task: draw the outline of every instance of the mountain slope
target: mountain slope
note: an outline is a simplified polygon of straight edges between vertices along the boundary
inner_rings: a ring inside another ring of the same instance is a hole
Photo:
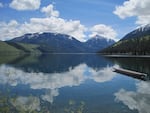
[[[0,53],[4,53],[2,54],[6,53],[4,54],[13,53],[19,53],[23,51],[16,48],[15,47],[8,44],[6,42],[0,41]]]
[[[150,24],[147,25],[142,27],[141,27],[131,32],[124,36],[122,40],[130,39],[133,38],[131,39],[136,38],[140,38],[150,35]]]
[[[94,37],[93,37],[85,42],[85,46],[89,48],[89,50],[88,48],[89,52],[98,52],[98,51],[103,49],[115,43],[115,41],[111,39],[107,39],[104,37],[97,35]]]
[[[25,48],[26,51],[30,53],[41,53],[40,48],[39,50],[39,45],[31,44],[17,43],[18,45],[24,48]]]
[[[14,39],[5,42],[8,44],[16,48],[17,49],[22,51],[26,53],[96,53],[97,51],[107,47],[110,45],[111,45],[116,41],[110,40],[112,39],[107,39],[103,37],[97,35],[94,37],[90,39],[85,42],[81,42],[76,39],[75,38],[68,35],[63,34],[51,33],[35,33],[31,34],[26,34],[22,36],[14,38]]]
[[[39,47],[41,51],[46,52],[56,52],[56,53],[58,52],[63,53],[67,52],[68,53],[81,52],[85,51],[84,45],[79,41],[75,39],[75,38],[68,35],[52,33],[46,33],[38,34],[40,33],[36,33],[32,34],[26,34],[20,37],[15,38],[9,41],[10,42],[15,42],[15,43],[17,42],[31,44],[36,44],[41,46]]]
[[[9,42],[5,41],[7,42],[0,41],[0,53],[3,54],[16,54],[20,53],[18,54],[23,53],[39,53],[37,54],[41,53],[39,46],[34,44],[27,44],[19,43]]]
[[[99,52],[106,54],[126,54],[139,55],[143,55],[150,54],[150,25],[145,25],[147,26],[141,27],[133,31],[128,34],[123,38],[119,41],[113,45]]]

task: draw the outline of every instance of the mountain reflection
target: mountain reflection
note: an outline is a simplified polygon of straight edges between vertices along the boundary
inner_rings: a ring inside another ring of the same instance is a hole
[[[141,81],[137,83],[136,82],[136,87],[137,87],[136,91],[128,91],[124,89],[120,89],[116,94],[115,92],[116,100],[116,101],[120,101],[121,102],[127,106],[128,106],[129,109],[134,110],[138,110],[139,113],[150,113],[149,104],[150,106],[150,92],[149,88],[150,86],[150,82],[147,82]]]
[[[133,113],[149,113],[148,107],[150,98],[150,93],[149,89],[150,85],[148,81],[146,82],[133,79],[116,73],[112,71],[115,66],[129,66],[132,64],[125,62],[121,61],[117,59],[109,60],[103,57],[95,55],[64,55],[62,54],[58,55],[27,55],[19,57],[7,58],[8,60],[0,61],[0,112],[5,113],[9,112],[16,113],[32,112],[39,113],[46,113],[50,112],[55,113],[76,113],[80,112],[83,113],[87,113],[110,112],[112,109],[112,112]],[[112,106],[112,108],[108,110],[107,105]],[[115,99],[118,102],[114,102]],[[134,87],[136,83],[136,88]],[[124,107],[121,106],[124,104]],[[123,104],[119,103],[122,102]]]
[[[51,54],[49,55],[27,55],[19,57],[7,63],[8,64],[14,67],[18,68],[27,72],[40,72],[47,73],[64,72],[69,71],[70,68],[73,68],[79,65],[80,64],[85,64],[89,67],[93,68],[94,69],[99,69],[107,66],[108,65],[112,66],[113,64],[111,62],[104,58],[104,57],[93,54]]]
[[[68,58],[72,58],[72,56],[68,56],[66,57],[62,55],[61,57],[52,57],[44,56],[43,60],[31,60],[33,59],[31,58],[36,56],[24,57],[23,61],[21,58],[17,63],[16,60],[7,64],[4,64],[0,65],[0,84],[3,85],[8,85],[11,87],[17,87],[21,85],[28,86],[29,86],[30,89],[35,90],[43,90],[45,91],[38,96],[40,97],[28,96],[21,96],[15,97],[16,99],[11,101],[16,108],[17,109],[22,109],[26,111],[25,109],[29,110],[31,108],[35,110],[39,110],[40,109],[39,104],[39,100],[45,101],[51,103],[53,103],[55,97],[59,95],[59,89],[65,87],[71,87],[78,86],[85,82],[87,80],[92,80],[100,83],[110,81],[115,77],[115,73],[113,71],[112,73],[112,68],[111,63],[105,62],[104,58],[98,60],[98,56],[86,57],[84,55],[78,56],[80,55],[75,55],[73,59],[73,60],[68,59]],[[46,60],[50,58],[50,61]],[[94,64],[91,64],[93,60]],[[63,65],[64,62],[68,62],[64,64]],[[97,63],[97,62],[101,62],[102,63]],[[27,59],[29,58],[30,60]]]
[[[125,58],[108,58],[108,60],[109,60],[117,65],[118,65],[123,68],[136,71],[138,72],[142,72],[143,73],[148,74],[148,78],[146,79],[150,79],[150,59],[148,58],[131,58],[133,57],[129,58],[123,57]]]
[[[81,64],[73,68],[70,67],[68,72],[58,73],[47,73],[37,72],[39,73],[33,72],[29,73],[19,69],[5,65],[1,65],[0,68],[0,84],[8,84],[11,86],[16,86],[21,84],[25,85],[29,85],[31,89],[51,89],[47,92],[49,93],[48,95],[50,96],[43,95],[42,98],[47,101],[52,102],[53,98],[51,97],[59,95],[57,90],[60,88],[68,86],[70,87],[74,86],[78,86],[88,79],[95,80],[93,81],[100,82],[106,82],[112,80],[114,76],[115,78],[115,73],[112,72],[112,67],[106,67],[99,70],[95,70],[89,67],[85,64]],[[51,94],[53,95],[50,95]]]

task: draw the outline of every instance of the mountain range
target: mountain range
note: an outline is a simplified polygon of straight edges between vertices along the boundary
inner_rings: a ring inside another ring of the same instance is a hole
[[[1,40],[1,43],[6,44],[4,48],[8,48],[8,50],[3,51],[5,49],[0,50],[2,52],[11,52],[16,51],[14,52],[35,53],[94,53],[105,48],[106,47],[114,43],[115,43],[115,41],[110,39],[109,40],[104,37],[99,36],[97,35],[94,37],[93,37],[85,42],[81,42],[79,41],[75,38],[71,36],[63,34],[55,33],[48,33],[44,32],[46,33],[34,33],[26,34],[22,36],[14,38],[11,40],[3,42]],[[14,49],[9,49],[12,47]],[[1,45],[0,43],[0,47]]]
[[[103,49],[115,43],[115,41],[111,39],[108,39],[104,37],[97,35],[93,37],[86,41],[85,44],[86,48],[89,48],[89,52],[93,53],[94,52],[98,52],[98,51]]]
[[[134,30],[126,35],[120,40],[107,48],[103,49],[104,50],[99,51],[99,53],[106,54],[119,54],[136,55],[149,55],[150,53],[150,24],[147,25],[139,28],[138,28],[135,30]]]
[[[13,40],[5,41],[0,41],[0,53],[6,54],[7,53],[20,53],[69,53],[95,53],[99,51],[99,53],[104,54],[118,54],[137,55],[149,55],[150,53],[150,24],[145,26],[136,29],[124,36],[122,39],[115,43],[115,41],[101,36],[97,35],[91,38],[85,42],[81,42],[75,38],[71,36],[64,34],[46,32],[42,33],[32,33],[26,34],[22,36],[11,39]]]

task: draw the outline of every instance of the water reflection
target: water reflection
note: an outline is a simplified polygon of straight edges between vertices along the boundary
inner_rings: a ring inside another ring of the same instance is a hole
[[[43,95],[41,95],[42,100],[52,103],[53,103],[54,99],[54,97],[59,95],[59,93],[58,89],[50,89],[52,90],[47,90],[45,94]]]
[[[149,86],[149,82],[143,82],[123,76],[112,71],[113,67],[125,65],[124,63],[118,63],[117,59],[113,60],[108,60],[100,56],[94,55],[43,55],[41,56],[29,55],[18,57],[13,57],[13,60],[9,60],[8,62],[4,63],[5,59],[0,65],[0,112],[5,113],[10,113],[8,112],[17,113],[31,112],[38,113],[42,112],[45,113],[95,113],[104,112],[139,113],[148,113],[147,106],[150,105],[149,100],[150,91],[146,90]],[[107,107],[108,105],[111,106],[109,110]],[[136,82],[136,87],[134,86]]]
[[[113,62],[123,68],[136,71],[148,74],[148,75],[150,79],[150,58],[131,58],[133,57],[129,58],[123,57],[125,58],[108,58],[108,61],[109,59],[112,63]]]
[[[150,86],[150,82],[145,82],[141,81],[141,82],[136,83],[137,90],[135,91],[128,91],[124,89],[120,89],[116,94],[115,92],[116,100],[117,101],[121,102],[127,106],[132,110],[138,110],[139,113],[149,113],[150,111],[149,107],[150,105],[150,92],[149,88]]]
[[[38,55],[40,56],[34,55],[29,55],[18,57],[16,59],[9,62],[7,64],[25,71],[26,72],[36,72],[51,73],[60,72],[58,73],[69,71],[70,68],[73,68],[79,65],[80,64],[86,64],[87,66],[92,68],[96,70],[97,68],[97,70],[101,68],[106,67],[108,65],[112,66],[113,64],[103,57],[97,55],[93,55],[87,54],[86,55],[82,54],[52,54],[50,55]]]
[[[25,111],[26,112],[30,112],[28,113],[35,111],[35,110],[40,111],[40,102],[39,98],[31,96],[27,97],[18,96],[17,98],[14,98],[10,100],[11,104],[20,112]]]
[[[5,65],[1,65],[0,68],[0,84],[8,84],[11,86],[16,86],[21,84],[24,85],[29,85],[31,89],[49,89],[49,91],[44,95],[42,95],[42,99],[52,103],[53,101],[53,97],[59,95],[59,93],[58,89],[64,87],[68,86],[66,87],[78,86],[84,82],[88,79],[95,80],[93,81],[100,82],[106,82],[112,80],[114,76],[115,78],[115,74],[116,73],[112,72],[112,67],[106,67],[99,70],[98,71],[88,67],[86,64],[81,64],[73,68],[70,67],[68,72],[58,73],[46,73],[38,72],[40,73],[32,72],[33,73],[26,72],[22,71],[24,70],[17,69],[13,67]]]

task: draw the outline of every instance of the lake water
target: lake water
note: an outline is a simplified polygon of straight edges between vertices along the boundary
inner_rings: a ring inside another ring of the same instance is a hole
[[[42,55],[8,56],[1,56],[0,59],[0,113],[150,113],[150,82],[148,76],[145,81],[120,74],[113,72],[113,67],[120,67],[137,71],[149,74],[150,72],[150,58],[105,58],[101,56],[92,54],[93,55],[75,54],[54,54],[50,55]]]

